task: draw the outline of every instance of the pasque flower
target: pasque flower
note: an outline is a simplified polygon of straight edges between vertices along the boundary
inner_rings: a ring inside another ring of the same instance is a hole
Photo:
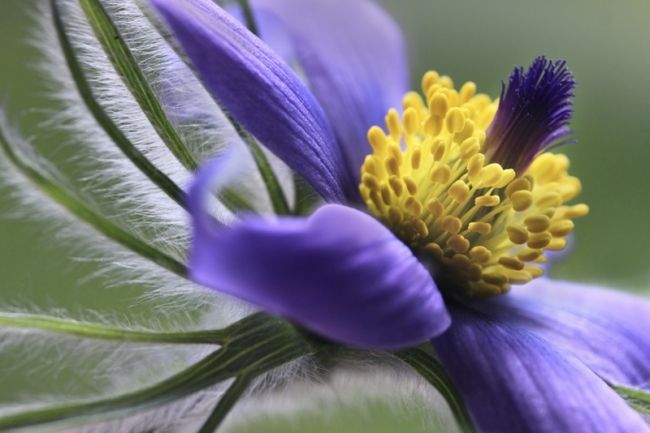
[[[210,0],[151,0],[215,98],[245,128],[303,178],[328,202],[306,217],[249,216],[229,227],[215,221],[209,212],[212,193],[228,182],[228,166],[237,155],[225,155],[204,166],[197,174],[188,199],[194,230],[190,269],[195,282],[234,295],[291,320],[332,341],[372,349],[397,349],[429,341],[460,391],[479,430],[489,432],[649,432],[646,422],[608,385],[615,384],[642,387],[650,381],[650,334],[650,306],[647,302],[605,289],[541,278],[546,252],[563,249],[575,218],[588,213],[585,204],[566,204],[580,192],[580,182],[568,174],[568,158],[546,151],[569,140],[573,79],[564,62],[537,58],[528,69],[515,68],[497,101],[476,92],[476,85],[468,82],[456,91],[450,78],[430,71],[422,79],[422,94],[407,92],[405,51],[398,28],[383,11],[368,1],[325,0],[312,2],[273,0],[252,2],[261,40]],[[385,117],[386,130],[377,127]],[[296,65],[302,79],[288,65]]]

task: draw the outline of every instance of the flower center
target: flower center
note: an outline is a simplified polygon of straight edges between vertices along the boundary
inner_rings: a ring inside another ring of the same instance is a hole
[[[376,125],[369,130],[368,136],[373,152],[366,157],[361,169],[361,195],[369,210],[415,251],[418,256],[433,263],[433,275],[444,288],[466,296],[494,296],[508,291],[512,284],[522,284],[542,275],[546,251],[564,249],[567,237],[574,227],[572,219],[589,213],[586,204],[565,205],[581,191],[580,180],[568,174],[569,159],[561,154],[541,153],[520,173],[489,160],[485,147],[486,133],[497,111],[498,102],[483,94],[476,94],[476,85],[470,81],[456,91],[450,78],[431,71],[424,75],[422,86],[427,102],[416,92],[406,93],[403,102],[404,110],[401,120],[396,110],[391,109],[386,117],[387,133]]]

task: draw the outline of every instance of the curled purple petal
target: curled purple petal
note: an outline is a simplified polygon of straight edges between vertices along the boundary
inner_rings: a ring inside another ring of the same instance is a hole
[[[400,107],[402,98],[408,89],[408,63],[404,38],[395,20],[377,5],[368,0],[252,0],[261,37],[290,64],[296,64],[304,74],[307,84],[323,107],[347,158],[351,175],[358,181],[360,167],[364,158],[371,150],[367,140],[367,130],[374,125],[381,124],[388,109],[392,107]]]
[[[405,246],[388,229],[368,215],[348,207],[337,205],[325,205],[308,218],[287,218],[269,219],[250,217],[229,227],[216,223],[209,215],[206,205],[215,185],[225,180],[224,164],[229,164],[226,158],[214,161],[199,171],[189,195],[193,224],[193,238],[190,261],[191,277],[199,283],[248,301],[270,312],[286,317],[331,340],[367,348],[396,349],[419,343],[439,334],[447,328],[449,320],[442,298],[428,272]]]
[[[630,386],[646,388],[650,385],[650,364],[648,357],[650,350],[650,300],[618,291],[566,282],[539,279],[517,289],[505,296],[490,301],[479,307],[483,313],[497,320],[513,322],[552,343],[557,347],[579,359],[600,376],[610,381]]]
[[[540,55],[525,72],[522,67],[516,67],[511,74],[507,85],[503,86],[498,110],[488,131],[485,145],[486,155],[491,161],[499,163],[505,167],[514,168],[518,173],[522,173],[539,153],[546,149],[571,142],[569,136],[572,132],[568,126],[572,113],[572,99],[575,81],[565,62],[561,60],[553,62]]]
[[[449,374],[463,396],[478,430],[484,433],[554,433],[558,432],[587,433],[597,432],[618,433],[632,432],[647,433],[650,429],[643,419],[599,377],[570,354],[563,353],[547,341],[514,322],[495,320],[465,308],[452,308],[452,324],[448,331],[432,342]]]
[[[171,29],[213,96],[245,127],[268,148],[311,183],[314,188],[328,201],[343,202],[356,195],[356,186],[345,167],[345,161],[321,107],[311,93],[285,63],[274,54],[271,49],[210,0],[151,0]]]

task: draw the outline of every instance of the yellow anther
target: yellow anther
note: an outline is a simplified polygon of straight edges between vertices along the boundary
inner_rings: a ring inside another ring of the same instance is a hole
[[[585,204],[580,204],[569,207],[565,210],[564,215],[565,218],[569,218],[571,219],[586,216],[589,212],[589,207]]]
[[[447,246],[457,253],[463,253],[467,252],[470,246],[470,242],[466,238],[458,234],[451,236],[447,241]]]
[[[394,207],[390,207],[388,212],[388,216],[390,221],[393,225],[396,225],[402,222],[403,218],[403,216],[402,212],[398,209]]]
[[[530,274],[532,278],[536,278],[540,277],[544,274],[544,270],[541,268],[534,266],[528,266],[524,268],[524,271],[529,273]]]
[[[406,176],[402,179],[410,195],[414,196],[417,192],[417,185],[413,179],[410,177]]]
[[[472,266],[472,262],[470,260],[467,256],[463,254],[457,253],[458,254],[454,254],[451,261],[453,266],[463,271],[468,269]]]
[[[440,92],[435,94],[434,94],[429,103],[429,111],[431,115],[436,117],[443,118],[447,112],[449,106],[449,102],[447,96]]]
[[[545,215],[533,215],[528,217],[523,221],[529,231],[532,233],[538,233],[546,231],[550,226],[550,218]]]
[[[434,169],[431,174],[431,180],[434,182],[444,184],[448,182],[451,176],[451,172],[450,168],[446,165],[440,165]]]
[[[473,136],[475,128],[474,122],[469,118],[472,114],[467,111],[464,111],[465,117],[466,119],[464,128],[460,132],[456,133],[454,137],[457,142],[461,142]],[[478,137],[476,137],[478,146],[479,147],[476,151],[480,150],[480,143]]]
[[[543,232],[541,233],[535,233],[530,235],[527,243],[528,247],[534,249],[538,249],[545,248],[550,242],[552,238],[549,232]]]
[[[449,110],[446,116],[446,125],[447,129],[450,133],[454,133],[462,131],[465,125],[466,118],[463,112],[459,108],[455,107]]]
[[[404,129],[405,134],[409,135],[413,135],[418,131],[419,125],[418,112],[413,108],[408,108],[404,113],[403,123]]]
[[[443,158],[445,154],[447,149],[447,144],[443,141],[445,140],[436,140],[433,145],[432,148],[433,155],[434,161],[441,161]]]
[[[421,238],[425,238],[429,235],[429,231],[427,225],[421,219],[418,219],[414,220],[413,225],[417,233]]]
[[[385,160],[385,167],[387,172],[392,176],[399,176],[399,164],[397,160],[393,157],[389,157],[389,158]]]
[[[381,196],[383,201],[386,205],[390,205],[391,203],[391,191],[388,185],[382,184],[381,189]]]
[[[445,75],[444,75],[439,78],[439,79],[438,83],[445,88],[452,89],[453,89],[454,85],[453,81],[449,76]]]
[[[480,148],[480,145],[477,137],[471,137],[466,139],[462,142],[460,146],[459,151],[460,158],[464,160],[468,160],[479,152]]]
[[[480,196],[475,199],[475,204],[478,206],[488,207],[492,207],[496,206],[500,204],[500,198],[499,196],[491,195],[482,195],[484,196]]]
[[[568,174],[569,161],[565,156],[543,153],[536,157],[528,168],[516,173],[513,167],[503,166],[488,158],[494,153],[486,145],[486,133],[494,117],[499,101],[477,93],[475,83],[466,82],[458,92],[449,78],[430,71],[422,80],[424,98],[413,91],[404,96],[402,114],[390,109],[386,117],[386,130],[374,127],[367,131],[372,153],[363,160],[359,189],[368,210],[389,227],[418,255],[434,262],[432,269],[441,269],[435,277],[443,290],[459,290],[467,296],[492,296],[507,292],[512,284],[521,284],[541,275],[543,271],[538,265],[546,260],[545,251],[565,248],[567,236],[574,227],[572,219],[589,213],[587,205],[567,205],[581,190],[580,180]]]
[[[420,202],[417,198],[411,196],[407,198],[405,202],[405,206],[411,215],[415,217],[419,217],[421,215],[423,208],[422,204]]]
[[[467,170],[469,179],[473,181],[483,167],[484,166],[485,156],[480,153],[471,157],[467,165]]]
[[[492,252],[483,246],[477,246],[472,248],[469,252],[469,257],[475,262],[481,264],[486,263],[490,261],[492,257]]]
[[[379,176],[380,172],[377,164],[377,159],[372,155],[368,155],[364,158],[364,162],[362,168],[362,172],[365,172],[373,175],[374,176]]]
[[[395,194],[396,196],[400,197],[402,194],[404,190],[404,185],[401,179],[395,176],[391,176],[389,179],[389,183],[390,187]]]
[[[528,272],[524,270],[510,270],[508,269],[505,273],[508,279],[508,282],[512,284],[526,284],[532,280],[532,275]]]
[[[426,133],[431,136],[435,136],[439,134],[442,130],[443,124],[443,118],[437,116],[431,115],[427,117],[425,122],[424,127]]]
[[[439,218],[444,215],[444,208],[442,204],[436,199],[431,199],[427,204],[427,209],[433,220],[434,219],[435,220]]]
[[[507,186],[505,191],[508,198],[511,198],[514,193],[518,191],[523,191],[521,190],[529,191],[532,189],[532,185],[529,179],[521,177],[514,180]]]
[[[506,256],[502,256],[497,262],[507,268],[515,270],[522,270],[524,267],[524,263],[520,260],[518,258]]]
[[[431,242],[424,246],[423,249],[424,252],[429,254],[438,259],[442,258],[444,253],[440,246],[437,244],[433,242]]]
[[[404,97],[402,101],[405,112],[409,108],[413,108],[419,113],[423,112],[424,108],[424,102],[421,96],[417,92],[409,91]]]
[[[375,154],[383,154],[386,148],[387,144],[387,138],[383,130],[377,126],[374,126],[369,129],[368,134],[368,140]]]
[[[424,75],[422,79],[422,89],[424,94],[426,94],[432,85],[436,83],[439,79],[440,78],[439,74],[435,71],[427,71]]]
[[[421,151],[419,148],[414,150],[412,155],[411,158],[411,166],[413,170],[418,170],[420,166],[422,157]]]
[[[553,250],[553,251],[565,249],[567,242],[565,238],[553,238],[546,247],[547,250]]]
[[[466,102],[476,94],[477,88],[476,84],[473,82],[467,82],[461,87],[460,94],[461,102]]]
[[[502,173],[501,178],[494,187],[500,188],[504,188],[507,185],[509,185],[511,181],[515,178],[516,174],[516,172],[512,169],[505,169]]]
[[[371,174],[369,173],[364,173],[362,177],[362,183],[367,187],[372,190],[378,191],[380,188],[379,182],[377,178]]]
[[[370,194],[370,200],[366,200],[366,204],[369,208],[372,204],[373,205],[378,209],[382,209],[383,208],[383,204],[381,200],[381,197],[377,191],[371,191]]]
[[[472,222],[468,224],[468,230],[472,232],[478,233],[484,235],[490,233],[490,232],[492,228],[491,224],[484,222]]]
[[[574,228],[574,224],[571,220],[567,219],[563,219],[552,222],[549,230],[552,235],[558,237],[563,237],[568,235]]]
[[[520,190],[513,193],[510,198],[512,203],[512,206],[515,211],[520,212],[527,210],[531,206],[533,201],[533,197],[531,192],[526,190]]]
[[[503,170],[501,166],[495,163],[491,163],[481,169],[477,175],[475,181],[479,187],[487,187],[492,186],[498,182],[503,174]]]
[[[538,207],[542,208],[555,207],[560,206],[563,201],[561,195],[555,192],[551,192],[544,195],[538,199],[536,203]]]
[[[442,219],[441,224],[442,228],[446,231],[452,234],[456,234],[460,232],[463,223],[459,218],[449,215]]]
[[[456,202],[463,202],[468,199],[470,194],[470,190],[468,186],[465,182],[461,180],[457,180],[457,181],[453,183],[450,187],[448,191],[448,195],[452,197]]]
[[[506,228],[508,239],[515,244],[525,244],[528,240],[528,232],[523,228],[515,225],[511,225]]]
[[[496,286],[500,286],[507,283],[508,282],[508,278],[504,273],[500,273],[494,272],[492,273],[487,273],[483,274],[483,280],[488,283],[496,285]]]
[[[397,142],[401,136],[402,128],[400,120],[399,115],[395,109],[390,109],[385,119],[386,125],[388,129],[390,137]]]
[[[526,262],[535,260],[542,255],[542,250],[534,249],[530,249],[526,248],[517,254],[517,257],[521,260]]]

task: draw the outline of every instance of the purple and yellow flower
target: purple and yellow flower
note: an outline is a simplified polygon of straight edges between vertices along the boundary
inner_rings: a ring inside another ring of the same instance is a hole
[[[267,311],[282,316],[331,341],[362,348],[393,350],[429,341],[464,398],[476,426],[486,432],[650,432],[647,423],[609,385],[645,387],[650,379],[650,305],[645,301],[604,289],[542,278],[546,256],[564,248],[575,219],[589,212],[585,204],[570,204],[582,188],[578,179],[568,174],[569,158],[547,151],[572,140],[569,126],[574,79],[564,62],[538,57],[528,69],[515,68],[497,101],[477,92],[475,83],[467,82],[457,90],[450,78],[431,71],[423,76],[421,93],[408,91],[406,57],[399,29],[383,11],[368,1],[323,0],[310,2],[274,0],[252,2],[259,29],[260,39],[210,0],[152,0],[215,99],[252,135],[307,181],[326,203],[306,217],[249,216],[229,227],[217,222],[210,214],[211,195],[227,182],[232,153],[216,159],[199,170],[188,198],[194,231],[190,268],[194,281],[250,302]]]

